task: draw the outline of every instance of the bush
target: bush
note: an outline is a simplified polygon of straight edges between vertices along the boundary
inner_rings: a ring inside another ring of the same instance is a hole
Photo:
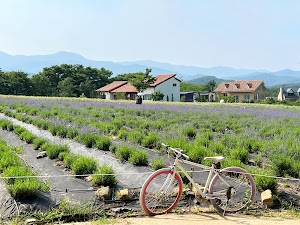
[[[106,151],[109,151],[110,149],[111,143],[112,145],[111,139],[105,136],[99,136],[96,141],[95,145],[98,149]]]
[[[196,137],[197,131],[195,128],[191,127],[188,127],[183,129],[183,134],[189,138],[190,139],[194,139]]]
[[[47,141],[45,139],[41,138],[35,138],[33,141],[35,151],[36,150],[37,150]]]
[[[79,156],[72,153],[66,152],[62,152],[58,155],[61,157],[63,157],[63,161],[66,165],[66,167],[71,168],[71,166],[73,163],[73,162],[77,160]]]
[[[239,160],[243,163],[246,164],[248,162],[249,158],[249,152],[245,149],[240,147],[238,148],[237,148],[230,150],[230,154],[232,159]]]
[[[143,166],[148,164],[148,152],[141,150],[134,150],[130,155],[129,159],[127,160],[131,163],[138,166]]]
[[[86,147],[91,148],[96,144],[96,141],[98,137],[94,134],[86,133],[88,134],[81,134],[81,135],[77,137],[79,142],[83,143]]]
[[[112,187],[117,183],[116,180],[115,173],[112,167],[105,164],[104,165],[99,167],[95,172],[96,176],[95,174],[92,178],[92,185],[95,186],[108,186]]]
[[[122,161],[123,162],[128,160],[133,150],[130,148],[126,146],[121,146],[123,147],[118,148],[116,152],[116,157]]]
[[[12,131],[13,127],[13,123],[10,121],[3,119],[1,120],[0,121],[0,126],[3,130],[7,130]]]
[[[14,125],[14,133],[18,135],[19,137],[20,135],[20,134],[24,132],[25,130],[26,132],[26,129],[20,126],[16,125]]]
[[[92,174],[97,168],[97,163],[93,158],[83,157],[79,157],[71,164],[71,168],[73,172],[77,175]]]
[[[269,189],[273,192],[275,192],[274,191],[278,185],[277,181],[275,178],[271,177],[265,177],[273,174],[269,171],[266,171],[254,169],[252,169],[251,172],[253,175],[254,173],[253,177],[255,181],[256,186],[259,191],[263,191]]]
[[[78,136],[78,131],[76,129],[72,128],[68,128],[67,130],[66,137],[69,138],[73,139]]]
[[[202,163],[204,158],[205,157],[209,156],[213,156],[214,155],[210,150],[203,146],[194,146],[192,147],[191,147],[188,153],[189,157],[190,157],[191,161],[198,163]]]
[[[61,153],[59,152],[68,152],[69,150],[67,145],[51,145],[51,144],[47,146],[46,151],[47,156],[51,159],[54,159],[59,157],[57,156]],[[42,146],[44,146],[43,144]]]
[[[25,141],[27,141],[25,142],[29,144],[33,143],[33,142],[36,137],[36,136],[28,131],[25,131],[20,134],[20,138]]]
[[[155,133],[151,133],[147,136],[143,138],[145,139],[142,140],[142,146],[152,149],[156,147],[157,147],[157,146],[159,142],[159,136]]]
[[[166,167],[166,163],[165,165],[163,158],[158,158],[160,159],[156,159],[152,161],[152,167],[155,171],[156,170]]]
[[[109,151],[115,154],[117,150],[117,147],[115,145],[111,144],[109,148]]]

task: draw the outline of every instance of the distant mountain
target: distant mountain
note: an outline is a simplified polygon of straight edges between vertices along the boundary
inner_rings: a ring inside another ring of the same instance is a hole
[[[220,79],[214,76],[204,76],[206,75],[202,76],[198,78],[186,81],[187,83],[198,84],[206,84],[213,80],[217,83],[216,84],[220,83],[224,81],[230,81],[230,82],[234,80],[222,79]]]
[[[69,52],[64,52],[62,51],[57,53],[49,55],[40,55],[30,56],[18,55],[14,56],[1,52],[0,53],[0,68],[4,71],[20,70],[26,72],[30,74],[35,74],[42,71],[44,67],[49,67],[53,65],[68,64],[80,64],[91,67],[98,68],[104,67],[104,68],[112,71],[116,75],[124,73],[137,72],[142,71],[146,71],[147,66],[134,64],[135,65],[123,65],[119,63],[108,61],[101,61],[89,60],[78,54]],[[172,73],[174,72],[159,68],[152,68],[152,74],[159,74]]]
[[[217,83],[226,80],[264,80],[267,87],[271,86],[292,83],[300,83],[300,71],[295,71],[287,69],[275,72],[270,72],[266,70],[240,69],[220,66],[209,68],[203,68],[194,66],[176,65],[148,60],[128,62],[122,62],[102,61],[90,60],[76,53],[60,51],[54,54],[46,55],[37,55],[31,56],[17,55],[13,56],[3,52],[0,52],[0,68],[4,71],[20,70],[30,74],[35,74],[42,71],[44,67],[49,67],[53,65],[68,64],[81,64],[84,66],[88,66],[100,69],[102,67],[112,71],[114,76],[119,74],[135,72],[146,71],[146,68],[152,68],[152,75],[163,74],[167,74],[176,73],[178,78],[184,81],[187,81],[191,83],[208,83],[212,77]]]

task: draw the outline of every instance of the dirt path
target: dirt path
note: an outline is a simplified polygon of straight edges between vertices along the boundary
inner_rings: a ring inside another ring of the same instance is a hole
[[[259,217],[240,215],[227,215],[223,217],[217,214],[205,213],[199,214],[169,214],[152,217],[129,218],[121,219],[102,220],[91,222],[80,223],[76,223],[64,224],[67,225],[98,225],[102,224],[121,225],[164,225],[168,224],[173,225],[198,225],[202,224],[209,225],[232,225],[236,224],[251,225],[274,225],[278,224],[285,225],[296,225],[300,224],[300,218],[296,219],[291,219],[272,217]]]
[[[118,184],[122,187],[135,188],[140,188],[151,172],[148,168],[144,167],[136,167],[131,164],[127,163],[121,163],[120,160],[116,159],[112,153],[96,149],[90,148],[85,147],[84,145],[72,140],[66,138],[62,138],[55,136],[53,136],[50,132],[45,130],[41,130],[37,127],[31,124],[28,124],[10,117],[6,116],[2,113],[0,113],[0,118],[6,119],[11,121],[15,124],[25,128],[35,135],[46,139],[56,144],[64,144],[68,145],[71,152],[75,154],[81,155],[94,158],[99,164],[99,165],[108,164],[112,166],[114,170],[117,175]]]

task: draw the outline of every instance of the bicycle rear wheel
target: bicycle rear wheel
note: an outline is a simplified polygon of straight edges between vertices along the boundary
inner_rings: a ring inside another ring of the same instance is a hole
[[[174,173],[171,169],[167,168],[163,168],[153,173],[145,182],[141,190],[140,195],[140,202],[141,206],[147,215],[158,215],[166,213],[172,210],[177,204],[180,199],[182,192],[182,187],[183,185],[182,180],[178,173]]]
[[[220,212],[225,213],[235,213],[244,209],[254,200],[255,194],[256,189],[254,180],[252,176],[243,169],[238,167],[229,167],[222,170],[221,171],[220,175],[216,175],[211,182],[210,189],[210,193],[214,195],[219,192],[226,193],[211,200],[212,205]]]

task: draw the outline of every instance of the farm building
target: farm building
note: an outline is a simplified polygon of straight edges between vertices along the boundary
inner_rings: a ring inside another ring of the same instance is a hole
[[[180,97],[181,101],[188,102],[212,102],[216,101],[216,94],[214,92],[204,91],[192,91],[188,92],[180,92]]]
[[[156,92],[161,92],[164,96],[162,100],[165,101],[171,101],[180,102],[180,80],[176,78],[176,74],[161,74],[156,77],[156,81],[152,84],[144,91],[141,94],[144,100],[152,100],[152,95]],[[130,100],[134,100],[138,94],[138,90],[132,85],[126,81],[116,81],[112,83],[98,89],[96,91],[100,93],[105,96],[105,99],[113,100],[117,99],[117,93],[124,94],[124,99]]]
[[[281,86],[280,90],[279,88],[278,101],[289,100],[295,101],[299,99],[300,99],[300,89],[299,87],[297,91],[295,91],[291,88],[289,88],[285,91]]]
[[[228,82],[221,82],[215,90],[215,92],[220,100],[222,97],[229,96],[229,95],[234,97],[235,98],[235,102],[247,102],[265,99],[266,95],[266,88],[263,80],[236,80],[238,81]]]

